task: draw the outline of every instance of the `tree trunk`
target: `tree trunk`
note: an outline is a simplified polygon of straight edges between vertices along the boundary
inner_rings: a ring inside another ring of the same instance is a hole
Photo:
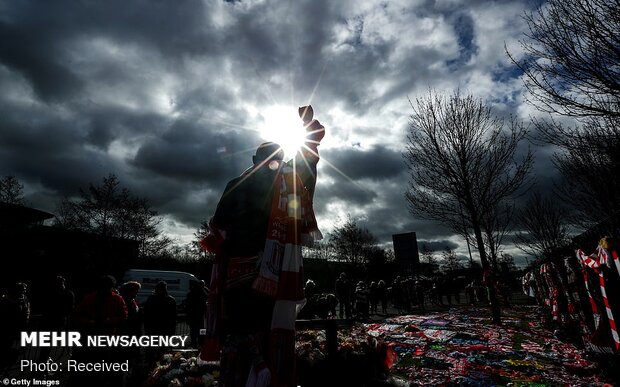
[[[488,260],[486,254],[484,247],[484,243],[480,226],[474,222],[473,227],[478,247],[481,263],[483,268],[483,272],[489,272],[490,274],[487,279],[488,284],[486,284],[488,291],[490,304],[491,308],[492,320],[494,324],[501,324],[501,313],[494,284],[495,282],[495,273]]]

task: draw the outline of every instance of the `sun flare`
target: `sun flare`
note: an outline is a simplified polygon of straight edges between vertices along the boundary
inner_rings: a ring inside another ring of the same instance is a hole
[[[279,105],[269,107],[262,111],[262,115],[264,120],[258,129],[262,138],[267,141],[271,141],[279,144],[285,152],[285,159],[289,159],[293,157],[297,151],[304,143],[306,134],[301,120],[299,117],[297,108]]]

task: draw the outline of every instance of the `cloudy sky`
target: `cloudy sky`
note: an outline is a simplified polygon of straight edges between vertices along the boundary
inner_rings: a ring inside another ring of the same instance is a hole
[[[146,197],[164,219],[165,231],[179,242],[187,242],[200,223],[211,215],[227,181],[249,166],[254,148],[264,140],[280,141],[288,129],[277,120],[295,120],[297,106],[312,103],[316,116],[328,129],[322,145],[315,204],[321,229],[326,233],[350,214],[383,242],[389,242],[393,233],[416,231],[420,242],[441,250],[448,245],[464,256],[467,250],[463,241],[441,226],[409,216],[404,198],[407,176],[402,154],[411,108],[408,101],[427,94],[429,89],[448,94],[457,89],[483,99],[500,114],[512,113],[528,121],[534,110],[523,102],[524,92],[520,76],[505,54],[504,45],[518,58],[521,51],[518,41],[527,27],[520,16],[536,7],[536,1],[409,0],[199,1],[84,1],[0,1],[0,175],[14,175],[25,185],[26,201],[34,207],[54,213],[59,200],[113,172],[135,194]],[[549,175],[549,152],[537,149],[536,170],[544,181]]]

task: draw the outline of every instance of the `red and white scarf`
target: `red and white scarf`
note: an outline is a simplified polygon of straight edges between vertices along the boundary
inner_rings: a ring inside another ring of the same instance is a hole
[[[606,290],[604,273],[602,269],[602,265],[606,265],[609,254],[603,247],[599,246],[597,249],[598,254],[587,255],[580,249],[576,251],[577,257],[584,266],[590,268],[598,275],[601,294],[605,308],[613,340],[615,345],[616,351],[620,350],[620,339],[611,307],[608,298]],[[593,308],[593,312],[597,314],[596,304],[588,288],[588,292]]]

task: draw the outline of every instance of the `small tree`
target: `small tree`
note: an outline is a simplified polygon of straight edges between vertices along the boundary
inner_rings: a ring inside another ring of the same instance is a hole
[[[15,176],[6,176],[0,180],[0,201],[11,204],[24,205],[23,190],[24,187]]]
[[[502,252],[499,256],[498,261],[499,266],[504,273],[507,274],[516,270],[516,266],[514,261],[514,257],[510,254]]]
[[[331,247],[337,259],[350,264],[354,267],[358,268],[366,266],[369,262],[372,251],[373,252],[372,248],[376,245],[376,240],[372,234],[366,229],[362,228],[349,216],[345,224],[337,228],[330,234],[329,239]]]
[[[309,259],[315,259],[329,261],[334,260],[334,253],[333,248],[331,244],[324,241],[315,241],[312,247],[306,248],[305,252],[304,252],[303,256]]]
[[[203,249],[200,243],[204,238],[206,238],[210,231],[209,223],[205,220],[206,221],[202,221],[198,229],[194,233],[194,239],[190,243],[188,248],[193,256],[204,258],[208,258],[209,254]]]
[[[79,198],[72,199],[68,198],[63,199],[58,208],[56,219],[56,225],[60,227],[84,231],[107,237],[115,237],[135,240],[139,242],[139,256],[150,256],[160,254],[171,242],[169,238],[162,236],[159,227],[162,219],[157,216],[157,212],[151,209],[146,199],[133,196],[128,189],[120,187],[120,183],[115,175],[111,174],[103,179],[101,185],[90,184],[87,190],[79,189]]]
[[[420,249],[421,261],[424,263],[430,265],[428,266],[433,266],[437,265],[437,260],[433,253],[434,252],[430,250],[426,244],[423,244],[421,250]]]
[[[517,247],[525,253],[537,257],[551,258],[557,251],[569,242],[569,232],[565,222],[566,215],[563,209],[556,204],[558,203],[548,198],[543,198],[541,194],[536,192],[529,199],[518,215],[518,223],[522,231],[516,232],[517,243]]]
[[[456,254],[454,250],[453,250],[448,247],[446,247],[442,254],[442,262],[441,267],[445,274],[451,274],[458,270],[463,268],[463,267]]]

